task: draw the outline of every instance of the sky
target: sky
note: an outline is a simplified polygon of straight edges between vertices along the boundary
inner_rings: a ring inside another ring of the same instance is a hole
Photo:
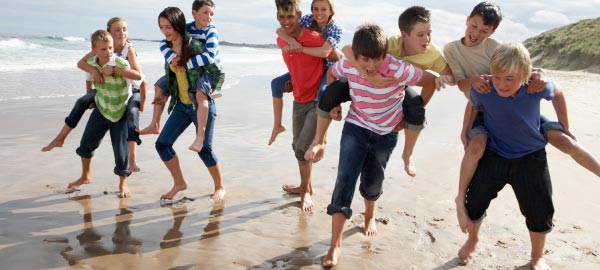
[[[192,21],[191,10],[192,0],[31,0],[20,1],[1,0],[3,12],[0,18],[0,34],[22,36],[88,37],[94,30],[106,28],[106,23],[109,18],[119,16],[128,20],[130,38],[158,40],[163,37],[157,26],[157,16],[166,6],[177,6],[183,10],[188,21]],[[441,45],[459,38],[464,34],[466,16],[480,0],[471,1],[465,0],[427,0],[415,1],[393,0],[337,0],[335,20],[344,30],[342,44],[350,43],[355,27],[366,22],[380,24],[388,35],[399,34],[397,19],[399,15],[405,8],[415,5],[423,6],[432,11],[432,39],[434,43]],[[493,37],[503,41],[521,41],[545,31],[584,19],[600,17],[600,0],[497,0],[505,18]],[[274,0],[213,0],[216,6],[214,22],[223,41],[253,44],[275,44],[275,29],[279,26],[277,21]],[[302,11],[306,14],[310,12],[310,0],[303,0]]]

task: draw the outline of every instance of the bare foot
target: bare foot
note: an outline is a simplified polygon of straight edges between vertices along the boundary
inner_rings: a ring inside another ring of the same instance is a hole
[[[275,126],[273,127],[271,136],[269,140],[268,145],[270,145],[275,141],[277,136],[281,133],[285,131],[286,131],[286,127],[283,125],[279,125],[281,126]]]
[[[226,196],[226,192],[225,188],[220,188],[216,190],[215,191],[212,195],[211,198],[214,203],[219,203],[223,201],[225,194]]]
[[[203,139],[201,140],[195,139],[191,146],[188,149],[195,152],[200,152],[202,150],[203,144]]]
[[[301,207],[302,211],[306,212],[310,212],[312,209],[314,205],[311,195],[308,191],[301,196]]]
[[[64,140],[54,139],[46,146],[41,149],[42,152],[47,152],[51,150],[56,147],[62,147],[64,143]]]
[[[531,269],[534,270],[551,270],[551,268],[547,263],[544,258],[539,258],[539,259],[531,261]]]
[[[150,123],[149,126],[141,130],[137,129],[136,130],[140,135],[155,134],[159,134],[160,132],[160,124],[156,123]]]
[[[323,262],[323,266],[326,267],[332,267],[336,265],[337,265],[339,256],[340,256],[340,247],[330,247],[326,256]]]
[[[460,249],[458,253],[458,256],[461,261],[465,265],[469,263],[472,258],[472,254],[475,250],[477,242],[476,240],[471,240],[470,237]]]
[[[300,194],[301,192],[301,190],[299,186],[290,185],[286,184],[285,183],[282,187],[283,191],[284,191],[289,194]]]
[[[76,189],[80,186],[84,184],[88,184],[91,183],[91,179],[83,178],[83,177],[73,182],[69,183],[66,189],[67,191],[71,191]]]
[[[457,201],[456,204],[456,211],[457,217],[461,231],[464,233],[468,233],[473,227],[473,223],[469,216],[468,215],[463,202]]]
[[[402,158],[404,162],[404,168],[406,172],[409,176],[414,177],[416,176],[416,171],[414,165],[412,161],[412,156],[408,156],[408,157],[403,156]]]
[[[141,170],[141,169],[137,164],[136,162],[130,162],[131,165],[130,166],[131,171],[134,172],[140,172]]]
[[[182,184],[184,185],[174,185],[170,191],[166,193],[161,196],[161,199],[170,200],[172,200],[179,191],[182,191],[187,189],[187,184]]]
[[[317,144],[313,143],[308,149],[305,153],[305,157],[304,155],[305,160],[310,161],[314,163],[318,162],[323,159],[326,149],[326,144]]]
[[[127,186],[128,185],[124,185],[119,187],[119,195],[117,195],[121,198],[127,198],[131,196],[131,194]]]
[[[373,216],[370,220],[365,220],[365,230],[364,232],[366,236],[372,236],[376,235],[378,231],[377,232],[376,220]]]

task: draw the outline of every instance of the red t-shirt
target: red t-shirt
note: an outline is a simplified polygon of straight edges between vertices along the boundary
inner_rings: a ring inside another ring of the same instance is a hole
[[[315,100],[324,70],[324,63],[323,58],[313,56],[303,53],[286,53],[282,51],[282,55],[292,79],[293,89],[293,93],[295,101],[301,103],[306,103]],[[312,31],[302,27],[302,34],[297,40],[303,47],[320,47],[325,43],[318,32]],[[277,37],[277,43],[280,48],[283,48],[287,43],[287,42]]]

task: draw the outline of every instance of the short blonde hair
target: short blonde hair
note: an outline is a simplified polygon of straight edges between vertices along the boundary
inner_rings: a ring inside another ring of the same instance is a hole
[[[520,43],[503,43],[497,47],[491,59],[490,68],[492,74],[496,74],[504,72],[517,73],[521,78],[521,83],[526,83],[531,74],[531,61],[529,51]]]
[[[97,30],[92,34],[90,39],[92,47],[94,48],[96,46],[97,42],[108,42],[112,43],[113,41],[113,39],[111,35],[108,31],[104,30]]]

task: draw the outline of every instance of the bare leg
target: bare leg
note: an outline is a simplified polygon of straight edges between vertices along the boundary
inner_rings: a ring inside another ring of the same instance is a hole
[[[529,232],[531,242],[532,246],[531,255],[531,270],[551,270],[550,266],[548,265],[543,257],[544,253],[544,249],[546,237],[546,234],[541,233]]]
[[[226,196],[226,191],[223,185],[223,181],[219,163],[216,165],[208,168],[210,174],[213,180],[214,184],[214,192],[211,198],[214,202],[218,203],[223,201],[225,194]]]
[[[164,162],[166,166],[171,174],[173,179],[173,185],[172,189],[168,192],[161,196],[161,199],[173,199],[175,195],[179,192],[187,189],[187,185],[183,177],[179,162],[177,154],[171,160]]]
[[[327,267],[331,267],[337,265],[339,257],[341,253],[341,243],[343,230],[346,218],[342,213],[336,213],[332,215],[332,236],[329,250],[323,262],[323,266]]]
[[[471,139],[468,144],[460,167],[458,194],[455,200],[456,204],[457,217],[461,231],[466,233],[472,228],[473,224],[467,213],[465,206],[465,198],[468,187],[476,169],[479,161],[483,155],[486,147],[487,139],[487,135],[483,134],[479,134]]]
[[[73,182],[69,183],[66,190],[73,190],[77,189],[80,185],[87,184],[91,183],[91,159],[89,158],[81,158],[82,168],[82,172],[81,177],[77,180]]]
[[[120,180],[119,184],[119,188],[120,194],[119,192],[119,197],[124,198],[130,197],[131,195],[126,182],[126,176],[119,176],[119,180]]]
[[[479,239],[478,238],[479,231],[482,223],[483,222],[473,223],[473,228],[469,231],[468,235],[468,239],[466,241],[460,249],[458,253],[458,256],[463,263],[465,264],[469,263],[472,258],[472,255],[476,248]]]
[[[268,145],[271,145],[276,139],[278,135],[286,130],[286,127],[282,124],[283,104],[283,99],[281,98],[277,98],[273,97],[273,106],[274,120],[272,132]]]
[[[301,184],[300,188],[301,190],[300,194],[301,198],[301,209],[306,212],[310,212],[314,205],[311,195],[312,195],[313,191],[312,192],[311,177],[312,163],[308,162],[299,162],[299,168],[301,180]]]
[[[137,161],[136,155],[137,153],[137,143],[134,141],[130,141],[128,142],[129,154],[129,161],[132,173],[133,172],[140,172],[141,170],[136,161]]]
[[[59,133],[48,145],[42,148],[42,152],[46,152],[51,150],[56,147],[62,147],[66,138],[72,130],[72,128],[65,124],[64,125]]]
[[[140,135],[153,134],[160,134],[160,123],[162,114],[164,111],[165,106],[168,96],[164,96],[161,87],[155,87],[155,97],[153,103],[154,104],[152,118],[151,123],[147,127],[143,129],[138,131]]]
[[[418,138],[421,130],[414,130],[406,128],[405,131],[405,143],[402,158],[404,162],[404,167],[407,174],[412,177],[416,177],[416,171],[414,165],[412,161],[412,155]]]
[[[365,207],[365,235],[368,236],[372,236],[376,235],[378,231],[377,230],[376,223],[374,215],[375,205],[375,201],[365,200],[364,199]]]
[[[556,130],[550,130],[547,132],[548,142],[561,151],[571,156],[577,163],[597,176],[600,177],[600,164],[596,158],[584,148],[576,141],[564,133],[560,131]]]

